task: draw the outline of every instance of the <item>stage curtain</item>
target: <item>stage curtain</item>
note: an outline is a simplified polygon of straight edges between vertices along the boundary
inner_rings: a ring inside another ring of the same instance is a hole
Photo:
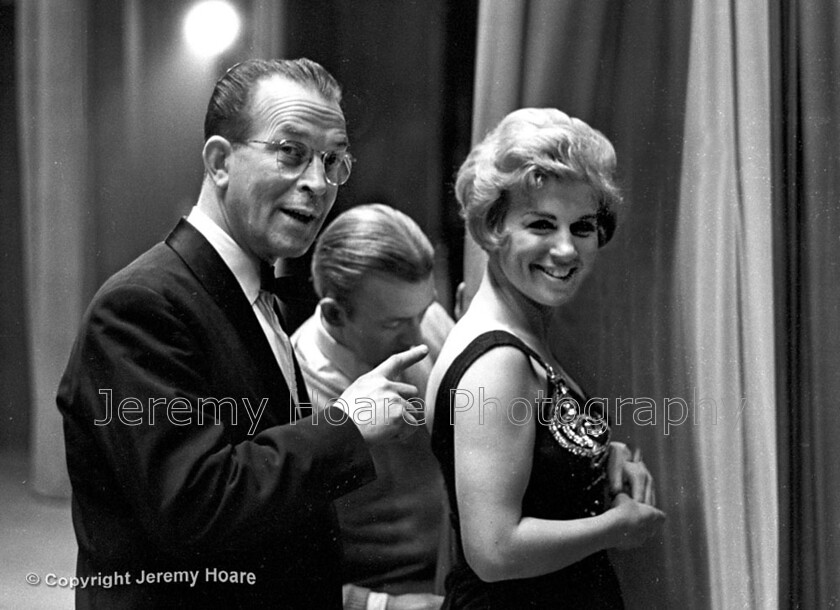
[[[840,230],[840,43],[840,9],[836,2],[796,0],[780,5],[777,24],[776,71],[774,126],[776,130],[775,205],[777,212],[775,257],[778,286],[777,313],[779,442],[782,453],[780,487],[783,493],[781,539],[781,606],[792,608],[828,608],[840,606],[840,494],[837,483],[840,479],[840,410],[835,406],[840,392]]]
[[[686,119],[678,218],[677,245],[673,269],[679,296],[671,322],[678,327],[689,367],[686,380],[705,398],[704,419],[695,429],[707,540],[711,589],[710,608],[766,608],[778,605],[778,512],[774,352],[773,217],[771,190],[770,33],[768,4],[715,0],[695,3],[692,27]]]
[[[30,467],[34,490],[45,495],[60,497],[69,495],[69,482],[66,472],[61,418],[55,405],[55,394],[87,297],[91,276],[89,194],[88,101],[87,40],[86,31],[87,3],[82,0],[59,2],[35,0],[17,4],[16,40],[18,56],[19,97],[18,101],[21,154],[21,182],[23,221],[24,266],[31,378],[31,408]]]

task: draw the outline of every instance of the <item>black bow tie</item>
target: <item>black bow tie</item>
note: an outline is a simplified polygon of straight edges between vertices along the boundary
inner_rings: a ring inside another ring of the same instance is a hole
[[[260,262],[260,288],[279,297],[281,301],[287,302],[299,299],[302,292],[300,284],[302,280],[294,276],[286,276],[276,277],[274,274],[274,267],[264,262]]]
[[[274,267],[263,261],[261,261],[259,266],[260,280],[260,289],[271,293],[275,293],[275,280]]]

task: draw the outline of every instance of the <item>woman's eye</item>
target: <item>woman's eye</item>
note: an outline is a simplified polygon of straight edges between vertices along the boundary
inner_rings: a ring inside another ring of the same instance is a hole
[[[581,237],[588,236],[595,232],[597,228],[594,222],[590,221],[580,221],[572,224],[570,228],[571,232],[575,235]]]
[[[543,231],[550,230],[554,230],[554,225],[550,221],[544,220],[539,220],[529,224],[528,227],[532,229]]]

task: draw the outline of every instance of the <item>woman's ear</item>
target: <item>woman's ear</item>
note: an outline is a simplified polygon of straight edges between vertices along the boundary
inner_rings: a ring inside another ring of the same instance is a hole
[[[227,187],[229,179],[229,166],[232,150],[232,146],[229,141],[221,136],[216,135],[210,137],[205,143],[202,153],[202,156],[206,172],[217,187],[224,189]]]
[[[339,328],[343,327],[346,323],[347,319],[347,313],[342,305],[334,299],[330,297],[323,297],[319,303],[323,320],[332,327]]]

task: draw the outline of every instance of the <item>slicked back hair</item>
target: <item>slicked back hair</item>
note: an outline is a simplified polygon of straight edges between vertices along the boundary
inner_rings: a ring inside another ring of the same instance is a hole
[[[306,87],[309,87],[321,94],[328,102],[340,104],[342,92],[339,84],[329,72],[318,63],[305,58],[298,59],[252,59],[234,65],[217,81],[210,99],[205,117],[204,128],[205,141],[215,135],[221,136],[233,143],[243,142],[249,137],[251,128],[250,103],[258,82],[273,76],[280,76]]]
[[[315,290],[320,298],[329,297],[335,299],[352,316],[352,296],[367,275],[378,273],[391,276],[402,281],[413,282],[424,280],[432,273],[434,264],[434,250],[427,237],[416,223],[404,213],[383,204],[374,203],[354,207],[340,214],[320,235],[315,246],[311,267]]]

